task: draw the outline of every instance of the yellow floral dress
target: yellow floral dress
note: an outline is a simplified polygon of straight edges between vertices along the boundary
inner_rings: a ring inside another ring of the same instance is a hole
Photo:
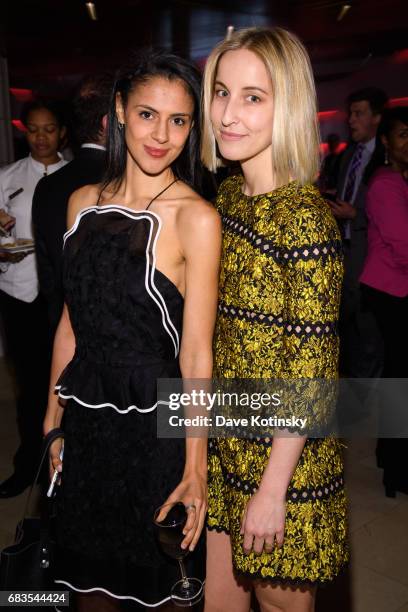
[[[343,268],[341,242],[335,221],[327,205],[312,184],[302,187],[293,182],[270,193],[251,197],[242,194],[243,176],[233,176],[223,181],[217,199],[217,207],[223,219],[223,247],[221,271],[219,311],[215,335],[215,378],[337,378],[338,346],[337,323]],[[209,442],[209,497],[208,528],[230,534],[235,571],[249,577],[296,584],[325,582],[333,579],[348,560],[346,533],[346,502],[343,477],[342,444],[335,438],[308,439],[288,488],[284,546],[260,555],[243,553],[240,526],[244,508],[259,484],[270,453],[270,441],[219,437]]]

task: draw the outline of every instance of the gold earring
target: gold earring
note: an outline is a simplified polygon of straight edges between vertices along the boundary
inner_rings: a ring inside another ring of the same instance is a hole
[[[388,150],[386,147],[385,152],[385,156],[384,161],[385,165],[389,165],[389,157]]]

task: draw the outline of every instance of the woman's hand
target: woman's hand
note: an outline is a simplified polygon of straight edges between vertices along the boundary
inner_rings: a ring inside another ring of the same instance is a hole
[[[263,550],[268,553],[272,552],[275,544],[279,547],[283,546],[286,511],[286,496],[288,488],[306,441],[306,436],[299,436],[287,437],[287,433],[280,435],[278,431],[274,436],[270,455],[257,491],[251,498],[246,507],[241,526],[241,535],[243,535],[243,550],[248,555],[252,550],[257,554],[261,554]]]
[[[242,521],[241,528],[241,535],[243,535],[243,549],[246,555],[252,551],[260,555],[264,550],[268,553],[272,552],[275,545],[275,540],[278,547],[283,546],[285,524],[286,506],[285,498],[274,499],[271,495],[261,489],[259,489],[251,498],[246,507]]]
[[[63,438],[61,437],[53,441],[49,448],[49,476],[51,481],[54,474],[54,470],[56,469],[60,472],[62,472],[62,459],[61,461],[60,456],[63,446]],[[56,420],[48,415],[48,411],[50,407],[48,406],[46,415],[43,424],[43,432],[44,438],[50,432],[56,428],[60,427],[60,419],[56,421]]]
[[[5,230],[9,232],[15,224],[16,222],[16,218],[8,214],[3,210],[0,210],[0,224],[3,228]]]
[[[207,509],[207,481],[206,476],[195,473],[191,475],[184,476],[182,480],[170,495],[164,503],[164,505],[169,503],[182,502],[185,506],[187,510],[188,518],[185,526],[183,530],[185,537],[181,544],[181,548],[193,551],[198,541],[204,526]],[[163,508],[157,519],[159,522],[164,519],[167,513]]]
[[[18,263],[24,259],[27,255],[27,253],[11,253],[3,252],[1,253],[0,254],[0,262],[7,263],[12,263],[10,264]]]
[[[55,391],[55,387],[61,373],[73,357],[75,350],[75,339],[66,305],[64,304],[62,315],[55,335],[50,380],[47,409],[43,423],[43,433],[45,437],[52,430],[61,426],[64,410]],[[59,456],[62,449],[63,439],[57,439],[51,444],[49,454],[49,467],[51,480],[55,469],[62,472],[62,462]]]
[[[49,469],[50,481],[52,480],[55,469],[61,474],[63,465],[60,457],[63,446],[63,438],[58,438],[50,445],[49,454]]]

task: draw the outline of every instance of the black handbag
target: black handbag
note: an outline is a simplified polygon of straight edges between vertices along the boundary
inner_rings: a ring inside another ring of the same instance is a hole
[[[53,562],[53,556],[55,544],[52,531],[52,511],[53,501],[47,498],[42,502],[41,516],[37,518],[26,518],[28,508],[34,486],[33,484],[29,493],[24,512],[24,517],[18,524],[16,530],[15,543],[3,549],[0,554],[0,590],[47,590],[55,588],[52,578]],[[40,463],[34,483],[38,480],[51,443],[64,435],[62,429],[56,428],[47,434],[45,438]]]

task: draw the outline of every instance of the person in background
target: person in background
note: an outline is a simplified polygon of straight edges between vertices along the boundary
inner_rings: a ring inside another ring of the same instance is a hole
[[[380,89],[370,87],[352,93],[348,98],[349,125],[352,143],[341,156],[337,189],[337,197],[335,201],[327,200],[341,228],[343,240],[345,270],[340,315],[340,370],[343,375],[353,378],[380,376],[382,367],[382,351],[380,335],[373,316],[363,310],[359,280],[366,255],[367,245],[367,219],[365,211],[365,202],[367,186],[363,179],[364,171],[374,152],[376,134],[387,99],[386,94]]]
[[[20,445],[14,457],[14,473],[0,484],[0,498],[12,497],[22,492],[33,480],[42,440],[42,422],[46,405],[48,360],[46,348],[46,323],[45,308],[40,296],[34,252],[24,256],[2,255],[0,266],[0,314],[3,320],[7,354],[14,368],[17,382],[17,420],[20,439]],[[60,140],[66,132],[54,104],[36,100],[25,107],[21,118],[26,130],[26,137],[30,150],[30,155],[0,170],[0,212],[16,220],[13,228],[16,238],[32,239],[32,201],[34,190],[40,178],[56,171],[66,164],[58,152]]]
[[[106,116],[108,111],[113,82],[112,76],[108,74],[88,76],[81,84],[73,101],[73,124],[76,137],[80,145],[78,153],[72,161],[57,172],[40,180],[34,193],[33,204],[33,222],[40,291],[47,303],[50,333],[51,341],[61,316],[64,301],[62,283],[62,260],[63,238],[66,228],[67,207],[70,195],[77,189],[87,184],[94,184],[100,182],[106,163],[105,145],[106,141]]]
[[[408,315],[408,115],[408,106],[391,108],[385,111],[378,130],[376,151],[373,156],[373,163],[366,169],[372,177],[368,187],[366,202],[366,211],[368,219],[368,247],[367,256],[360,279],[362,287],[365,305],[374,315],[382,335],[384,346],[384,367],[382,375],[385,378],[408,378],[408,363],[406,356],[408,341],[408,327],[406,323]],[[387,497],[395,497],[396,491],[408,493],[408,477],[406,467],[408,459],[408,440],[403,438],[385,439],[380,438],[377,447],[377,460],[379,467],[385,468],[383,480]],[[389,414],[390,404],[388,401],[384,407],[384,419]]]

